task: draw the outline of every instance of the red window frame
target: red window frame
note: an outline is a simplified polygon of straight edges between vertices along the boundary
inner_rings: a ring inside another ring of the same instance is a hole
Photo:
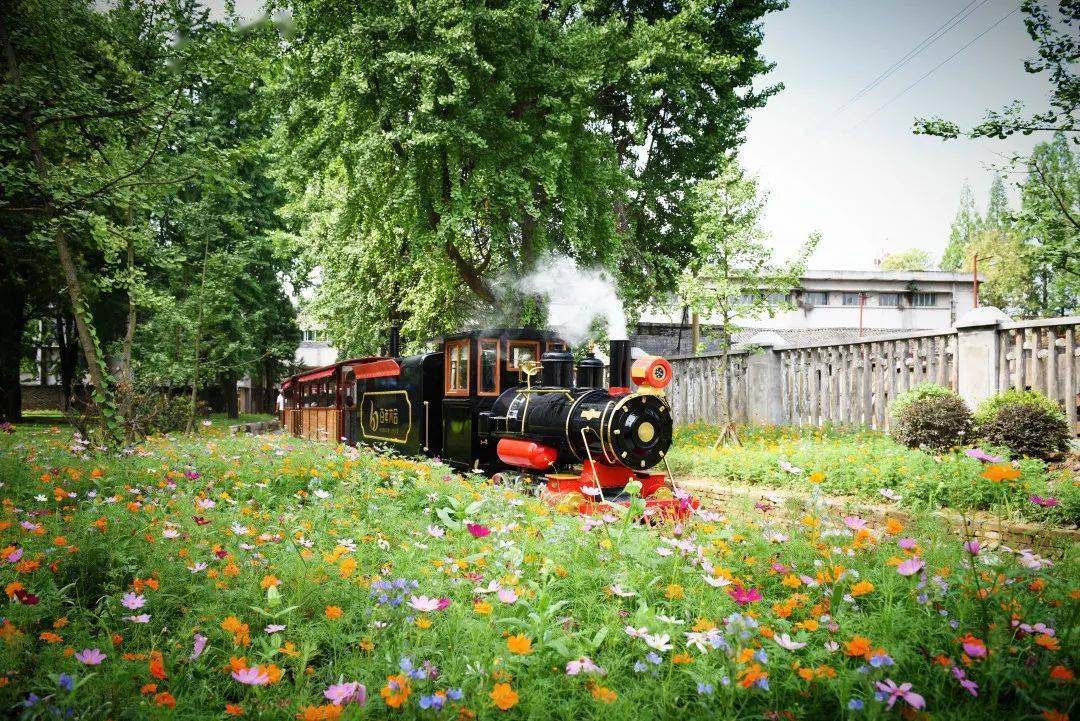
[[[515,346],[523,347],[526,346],[531,346],[534,350],[533,360],[539,362],[541,353],[540,350],[540,342],[531,340],[509,340],[507,343],[507,369],[511,371],[517,371],[521,369],[518,366],[514,365],[515,361],[513,350]]]
[[[464,389],[456,388],[452,388],[451,384],[452,358],[453,349],[464,346],[466,362],[471,364],[471,343],[469,338],[457,340],[449,340],[445,342],[444,349],[444,395],[451,396],[469,396],[468,384],[469,380],[469,374],[467,370],[465,376],[466,386]]]

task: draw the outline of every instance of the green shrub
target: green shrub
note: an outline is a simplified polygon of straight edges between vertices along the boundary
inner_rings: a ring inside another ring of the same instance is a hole
[[[971,438],[973,426],[971,413],[961,399],[949,389],[930,383],[921,384],[898,396],[892,407],[892,425],[891,434],[900,442],[912,448],[922,448],[938,451],[950,449],[963,444]]]
[[[997,412],[993,419],[979,426],[980,432],[990,443],[1007,447],[1014,455],[1045,459],[1067,449],[1069,437],[1067,422],[1059,413],[1051,413],[1041,406],[1018,404],[1003,406]]]
[[[1010,389],[1003,392],[993,395],[980,403],[974,414],[975,425],[981,426],[993,420],[1002,408],[1020,405],[1038,408],[1051,415],[1057,415],[1064,419],[1064,413],[1057,403],[1037,391]]]

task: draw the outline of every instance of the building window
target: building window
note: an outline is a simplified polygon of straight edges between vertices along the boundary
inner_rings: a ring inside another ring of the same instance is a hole
[[[538,341],[509,341],[508,346],[509,370],[514,371],[519,370],[522,363],[526,361],[537,361],[539,354],[539,347],[540,345]]]
[[[858,306],[860,303],[860,298],[861,294],[857,292],[843,292],[842,302],[844,306]]]
[[[899,307],[899,293],[879,293],[878,300],[878,305],[882,307]]]
[[[478,386],[478,395],[498,395],[500,390],[499,371],[500,356],[498,339],[479,339]]]
[[[913,294],[913,299],[912,303],[914,307],[932,307],[936,306],[936,293],[917,292]]]
[[[445,348],[446,375],[445,392],[449,395],[468,395],[469,365],[469,338],[456,341],[447,341]]]
[[[768,302],[772,304],[778,304],[787,301],[787,294],[774,292],[775,293],[769,293],[767,297]]]
[[[828,305],[828,292],[812,291],[806,291],[803,295],[804,304],[813,306]]]

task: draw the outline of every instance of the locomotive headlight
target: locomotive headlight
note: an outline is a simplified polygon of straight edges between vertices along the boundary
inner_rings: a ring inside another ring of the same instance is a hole
[[[633,363],[631,370],[631,375],[633,382],[643,389],[654,389],[654,392],[665,388],[670,382],[672,378],[672,365],[666,360],[657,356],[644,356]]]
[[[655,426],[650,422],[644,421],[637,427],[637,434],[640,441],[644,443],[648,443],[652,441],[655,436]]]

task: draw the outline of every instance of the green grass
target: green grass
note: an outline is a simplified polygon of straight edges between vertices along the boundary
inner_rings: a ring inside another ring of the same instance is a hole
[[[675,474],[739,484],[808,491],[816,487],[826,494],[852,496],[877,503],[890,503],[882,493],[883,488],[901,495],[900,505],[907,509],[951,508],[961,511],[979,510],[1014,517],[1066,525],[1080,523],[1080,484],[1065,471],[1051,473],[1043,462],[1031,459],[1017,461],[1021,476],[1015,480],[995,482],[983,476],[988,464],[966,456],[962,451],[934,454],[902,446],[883,433],[826,427],[822,429],[791,427],[744,427],[739,430],[741,445],[712,448],[719,429],[704,425],[678,427],[669,459]],[[1037,506],[1030,500],[1032,496],[1056,498],[1058,505],[1050,507]],[[799,469],[797,474],[783,468],[782,462]],[[1002,449],[988,449],[1004,458]]]
[[[270,414],[239,414],[237,418],[229,419],[225,413],[212,413],[209,418],[213,427],[227,427],[232,425],[272,421],[278,417]]]
[[[306,442],[282,435],[230,437],[213,427],[197,436],[150,439],[129,454],[81,450],[66,432],[22,429],[0,438],[0,586],[9,592],[0,623],[0,706],[10,718],[222,719],[230,708],[249,718],[448,719],[775,719],[900,718],[901,701],[891,710],[874,696],[880,682],[912,683],[933,719],[1037,718],[1049,711],[1069,712],[1076,702],[1078,566],[1075,549],[1052,565],[1034,555],[982,550],[973,562],[957,538],[922,520],[903,528],[850,530],[855,521],[822,513],[799,520],[761,512],[754,521],[731,521],[710,512],[679,526],[646,527],[618,514],[586,521],[476,476],[456,477],[447,467]],[[366,685],[366,705],[329,708],[323,692],[342,680]],[[406,659],[417,672],[399,709],[387,705]],[[259,667],[273,682],[254,687],[235,680],[230,669]],[[585,655],[606,673],[567,674],[567,665]],[[443,600],[443,610],[417,611],[408,605],[412,596]],[[107,657],[98,665],[83,665],[75,654],[94,647]],[[977,698],[962,688],[952,667],[979,685]],[[734,583],[761,594],[761,600],[733,598]],[[897,562],[926,563],[912,576],[898,574]],[[625,631],[646,628],[656,649]],[[974,652],[984,643],[989,655],[964,655],[964,640]],[[441,712],[430,708],[440,692],[448,697]],[[469,521],[491,531],[474,536]]]

